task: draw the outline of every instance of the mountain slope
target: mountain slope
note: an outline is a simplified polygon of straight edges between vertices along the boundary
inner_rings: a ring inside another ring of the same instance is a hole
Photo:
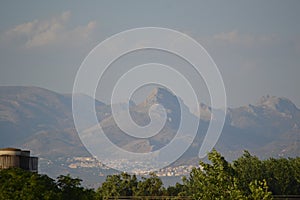
[[[13,87],[9,86],[7,87],[0,87],[0,114],[1,140],[0,145],[11,145],[17,142],[24,141],[33,134],[42,130],[61,130],[73,123],[70,121],[71,115],[67,97],[47,90],[35,87]]]
[[[228,110],[228,123],[234,127],[240,129],[240,134],[252,135],[260,146],[250,149],[254,152],[263,157],[276,156],[291,156],[300,155],[300,149],[294,144],[299,144],[300,138],[300,110],[288,99],[271,96],[262,97],[255,105],[250,105]],[[292,149],[291,146],[295,146]]]
[[[55,170],[54,174],[63,171],[67,172],[71,170],[68,166],[63,165],[67,159],[78,156],[90,156],[82,144],[73,123],[72,112],[72,95],[59,94],[45,89],[34,87],[2,86],[0,90],[0,147],[12,146],[31,149],[33,153],[41,158],[41,171],[47,171]],[[258,103],[237,108],[229,108],[224,129],[216,147],[223,154],[230,159],[234,159],[246,149],[261,157],[278,156],[300,156],[300,111],[289,99],[265,96]],[[168,119],[159,134],[145,139],[136,139],[124,133],[116,124],[111,114],[110,106],[83,95],[75,95],[76,100],[82,102],[82,110],[79,111],[86,123],[90,120],[85,117],[85,103],[95,103],[97,116],[107,136],[120,147],[133,152],[147,152],[157,150],[169,143],[174,137],[178,129],[181,115],[188,117],[189,121],[198,120],[180,100],[166,89],[156,87],[148,96],[145,101],[137,105],[130,103],[130,112],[132,119],[139,125],[144,126],[150,123],[149,110],[151,106],[159,104],[164,106]],[[201,103],[201,119],[197,135],[191,146],[177,163],[186,163],[198,160],[197,156],[209,123],[211,108]],[[120,114],[126,106],[120,104]],[[158,112],[155,116],[159,118],[163,116]],[[181,114],[179,103],[183,105]],[[53,165],[46,164],[52,161]]]

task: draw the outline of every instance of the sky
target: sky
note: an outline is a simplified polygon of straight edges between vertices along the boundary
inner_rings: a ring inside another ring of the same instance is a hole
[[[156,1],[67,1],[53,1],[49,2],[33,1],[0,1],[0,85],[15,85],[38,86],[62,93],[71,93],[77,71],[85,58],[95,46],[110,36],[129,29],[143,27],[160,27],[172,29],[182,32],[192,37],[206,49],[218,67],[223,78],[227,96],[227,102],[230,108],[257,102],[259,98],[267,94],[291,99],[300,108],[300,64],[300,1],[281,1],[277,0],[255,1],[181,1],[174,0]],[[180,63],[177,58],[165,54],[161,55],[157,52],[143,52],[137,55],[118,62],[112,71],[111,76],[120,72],[123,65],[152,61],[156,59],[160,62],[165,62],[171,65]],[[107,101],[108,91],[97,95],[100,100]],[[206,87],[199,83],[200,93]],[[209,101],[205,96],[203,101]]]

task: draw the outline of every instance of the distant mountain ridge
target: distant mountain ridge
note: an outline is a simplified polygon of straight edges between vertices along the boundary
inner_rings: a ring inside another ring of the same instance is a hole
[[[82,144],[75,129],[72,114],[72,95],[58,93],[48,90],[36,87],[10,86],[0,86],[0,147],[12,146],[31,149],[33,153],[50,162],[58,158],[90,155]],[[235,159],[245,148],[262,158],[273,156],[277,157],[300,156],[300,110],[289,99],[270,96],[264,96],[256,104],[232,108],[228,108],[224,129],[216,147],[224,155],[230,159]],[[108,137],[119,146],[130,151],[146,152],[159,149],[170,142],[176,133],[181,115],[179,104],[181,100],[165,89],[156,87],[143,102],[137,105],[130,103],[130,114],[137,124],[146,126],[149,122],[148,109],[154,104],[160,104],[165,107],[167,114],[167,122],[160,133],[150,138],[137,140],[123,133],[116,125],[111,113],[110,106],[84,95],[77,95],[76,99],[84,104],[95,101],[97,117]],[[176,164],[198,161],[197,155],[211,117],[211,108],[201,102],[200,107],[200,124],[198,133],[192,145]],[[192,114],[184,104],[183,111],[185,115],[191,119],[197,118],[197,114]],[[57,167],[56,172],[60,170],[69,171],[68,167],[61,165]],[[85,116],[85,109],[79,110],[88,125],[88,120]],[[43,165],[42,171],[52,170]]]

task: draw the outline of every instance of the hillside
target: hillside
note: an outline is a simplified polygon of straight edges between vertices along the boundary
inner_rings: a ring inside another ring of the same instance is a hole
[[[40,157],[40,171],[54,175],[64,173],[84,174],[89,177],[93,174],[109,173],[107,169],[99,163],[90,167],[76,168],[70,168],[77,158],[92,157],[82,144],[73,123],[72,112],[72,95],[61,94],[41,88],[33,87],[3,86],[0,90],[0,147],[12,146],[31,149],[33,154]],[[256,104],[228,109],[226,121],[222,134],[217,144],[216,148],[229,159],[235,159],[246,149],[262,158],[273,156],[274,157],[300,156],[300,111],[289,99],[267,96],[260,99]],[[122,148],[134,152],[147,152],[159,149],[169,143],[173,138],[179,126],[181,113],[193,121],[198,118],[185,105],[180,112],[179,100],[166,89],[155,88],[148,96],[145,101],[137,105],[130,103],[130,114],[138,125],[147,125],[150,121],[148,111],[151,106],[155,104],[163,105],[167,112],[167,121],[160,133],[152,137],[143,139],[136,139],[127,135],[117,127],[111,113],[110,106],[83,95],[76,95],[76,100],[81,101],[84,109],[84,103],[95,102],[97,116],[108,138]],[[191,146],[175,164],[196,163],[197,155],[208,126],[211,108],[201,103],[200,108],[203,113],[197,135]],[[88,122],[82,109],[81,113],[83,118]]]

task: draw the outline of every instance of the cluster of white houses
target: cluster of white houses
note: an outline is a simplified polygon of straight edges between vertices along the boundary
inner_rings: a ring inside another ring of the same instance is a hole
[[[29,171],[34,172],[38,172],[38,157],[31,157],[30,155],[30,151],[27,150],[23,150],[15,148],[2,148],[4,149],[0,149],[0,171],[1,169],[14,168],[20,168]]]

